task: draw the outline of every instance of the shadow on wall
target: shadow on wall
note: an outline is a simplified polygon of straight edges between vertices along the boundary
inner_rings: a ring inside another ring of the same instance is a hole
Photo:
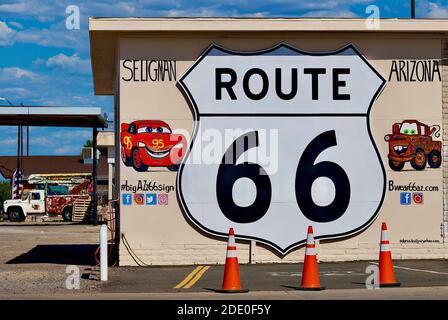
[[[91,244],[62,244],[60,245],[38,245],[29,251],[18,256],[8,261],[6,264],[17,264],[40,263],[59,264],[76,265],[95,266],[95,261],[94,254],[99,245]]]

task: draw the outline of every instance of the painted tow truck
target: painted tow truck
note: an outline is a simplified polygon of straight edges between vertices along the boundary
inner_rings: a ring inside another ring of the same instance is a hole
[[[46,196],[44,190],[30,190],[29,192],[23,195],[21,199],[7,200],[4,203],[4,211],[8,216],[10,221],[17,222],[23,222],[28,215],[38,214],[57,215],[62,214],[64,221],[72,221],[73,204],[78,197],[85,198],[89,198],[89,195],[50,195]]]
[[[406,120],[400,123],[395,123],[392,128],[392,134],[389,134],[384,137],[385,141],[389,143],[389,151],[388,156],[390,168],[395,171],[401,171],[406,162],[410,162],[411,166],[416,170],[423,170],[428,163],[431,168],[438,168],[441,164],[441,141],[437,141],[433,140],[433,136],[438,137],[440,129],[439,125],[429,126],[416,120]]]
[[[127,166],[132,166],[137,172],[146,172],[149,167],[165,167],[172,171],[177,171],[183,156],[186,150],[186,140],[184,136],[180,134],[173,134],[171,129],[168,124],[163,121],[157,120],[142,120],[136,121],[129,124],[125,123],[121,123],[121,154],[123,163]]]

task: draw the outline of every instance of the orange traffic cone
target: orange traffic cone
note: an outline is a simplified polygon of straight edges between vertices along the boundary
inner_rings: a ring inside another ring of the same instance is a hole
[[[391,253],[389,245],[389,241],[387,238],[387,225],[383,221],[382,225],[381,236],[380,250],[379,261],[379,277],[380,287],[393,287],[400,286],[400,283],[396,281],[393,265]]]
[[[321,287],[320,284],[318,269],[316,251],[314,238],[313,233],[313,229],[311,225],[308,228],[307,242],[305,252],[305,257],[302,275],[301,287],[297,288],[299,290],[312,290],[317,291],[325,289],[325,287]]]
[[[229,232],[229,236],[227,249],[226,260],[222,289],[215,290],[216,292],[225,293],[240,293],[246,292],[250,291],[246,289],[242,289],[240,278],[239,268],[235,240],[234,229],[230,228]]]

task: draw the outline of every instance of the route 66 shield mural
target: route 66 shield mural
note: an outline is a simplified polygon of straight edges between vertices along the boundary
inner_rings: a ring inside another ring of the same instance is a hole
[[[177,192],[186,216],[201,229],[213,235],[226,236],[229,228],[233,227],[238,238],[255,240],[269,245],[284,254],[306,241],[307,226],[313,226],[316,238],[338,238],[361,231],[373,222],[382,204],[385,191],[385,172],[370,131],[369,114],[375,100],[383,88],[385,81],[352,44],[333,52],[317,53],[303,52],[284,43],[270,49],[254,52],[236,52],[213,45],[208,48],[178,82],[194,111],[197,122],[190,148],[179,170]],[[211,130],[224,136],[229,132],[239,132],[231,140],[227,139],[215,151],[218,161],[192,161],[201,157],[200,135]],[[261,160],[267,153],[273,161],[268,166]]]

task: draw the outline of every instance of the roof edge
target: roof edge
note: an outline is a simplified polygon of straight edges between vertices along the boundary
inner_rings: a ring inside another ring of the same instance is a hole
[[[113,31],[140,32],[144,31],[148,32],[153,31],[185,31],[190,32],[195,31],[199,32],[210,31],[306,31],[315,32],[330,31],[339,32],[343,31],[354,32],[362,31],[367,32],[448,32],[448,19],[400,19],[396,18],[386,19],[379,19],[379,28],[372,28],[369,24],[370,19],[358,18],[247,18],[243,17],[227,18],[215,18],[211,17],[191,18],[168,18],[164,17],[144,18],[134,17],[130,18],[98,17],[89,17],[89,31]],[[238,24],[234,23],[238,20]]]

